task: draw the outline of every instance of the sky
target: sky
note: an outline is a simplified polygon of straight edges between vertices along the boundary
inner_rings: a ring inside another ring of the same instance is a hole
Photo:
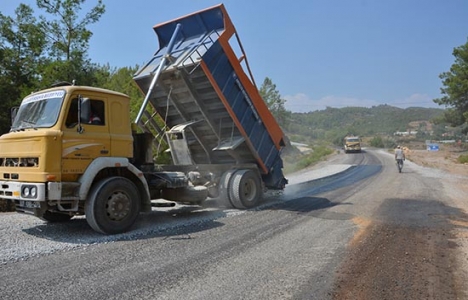
[[[89,57],[93,62],[118,67],[141,65],[148,61],[158,49],[158,42],[152,26],[219,4],[223,3],[237,30],[258,88],[266,77],[272,80],[280,94],[286,100],[286,108],[294,112],[308,112],[333,107],[339,108],[349,106],[369,107],[385,104],[403,108],[410,107],[444,107],[436,104],[431,100],[441,97],[442,82],[438,75],[449,70],[454,61],[453,49],[468,42],[468,0],[296,0],[292,1],[266,0],[227,0],[223,2],[212,0],[103,0],[107,10],[98,22],[87,27],[93,32],[89,49]],[[36,0],[1,0],[0,12],[11,17],[20,3],[28,4],[37,12]],[[95,5],[98,0],[87,0],[83,8],[83,12]]]

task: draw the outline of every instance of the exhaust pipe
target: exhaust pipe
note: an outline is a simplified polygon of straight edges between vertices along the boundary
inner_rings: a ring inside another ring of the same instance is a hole
[[[176,203],[172,202],[152,202],[151,205],[153,207],[174,207]]]

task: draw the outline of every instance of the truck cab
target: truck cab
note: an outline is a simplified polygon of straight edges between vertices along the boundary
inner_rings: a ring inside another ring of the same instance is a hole
[[[10,132],[0,136],[0,197],[13,201],[18,212],[31,214],[50,222],[68,220],[74,216],[85,214],[85,201],[92,191],[92,187],[103,179],[125,173],[135,187],[136,193],[143,195],[142,199],[148,200],[145,182],[140,179],[142,173],[128,166],[133,154],[133,140],[129,112],[129,97],[120,93],[98,88],[70,85],[62,85],[31,94],[24,98],[16,113]],[[121,198],[114,201],[114,206],[120,208],[112,219],[125,218],[128,204]]]

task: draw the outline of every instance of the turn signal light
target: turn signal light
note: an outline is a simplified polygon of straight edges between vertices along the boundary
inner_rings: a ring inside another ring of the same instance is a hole
[[[57,179],[56,175],[49,174],[47,175],[46,176],[46,180],[49,181],[55,181]]]

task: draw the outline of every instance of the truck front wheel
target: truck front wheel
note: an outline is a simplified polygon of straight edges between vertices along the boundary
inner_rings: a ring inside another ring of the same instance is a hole
[[[128,179],[121,177],[111,177],[102,180],[93,186],[89,194],[85,207],[86,220],[91,227],[96,231],[105,234],[115,234],[127,231],[135,223],[140,211],[140,204],[139,193],[135,185]]]

